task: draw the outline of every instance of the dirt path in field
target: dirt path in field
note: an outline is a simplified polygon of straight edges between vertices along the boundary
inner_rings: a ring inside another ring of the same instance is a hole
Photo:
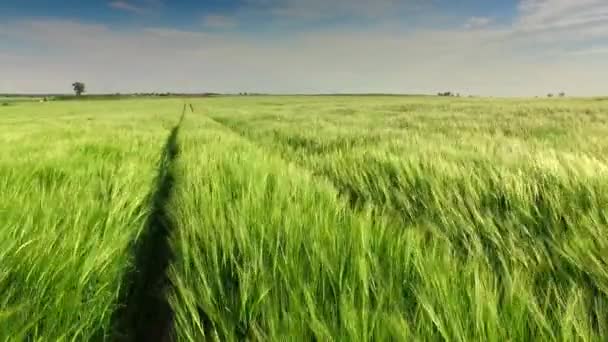
[[[144,232],[133,247],[134,263],[134,270],[125,277],[119,308],[112,317],[112,325],[114,329],[112,341],[170,341],[173,324],[173,314],[166,297],[167,288],[169,284],[166,273],[167,268],[173,258],[169,243],[170,234],[174,227],[166,211],[166,205],[170,198],[174,182],[174,177],[171,166],[177,157],[179,152],[177,137],[179,130],[184,119],[187,106],[184,105],[179,123],[172,129],[166,141],[158,167],[156,182],[151,194],[152,199],[150,211]]]

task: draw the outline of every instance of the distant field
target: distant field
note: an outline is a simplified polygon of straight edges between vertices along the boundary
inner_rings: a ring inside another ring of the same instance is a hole
[[[10,97],[0,96],[0,106],[4,106],[16,103],[17,102],[25,102],[40,101],[41,98],[31,97]]]
[[[0,291],[0,340],[134,340],[157,340],[171,333],[178,341],[224,340],[305,340],[590,341],[608,341],[608,102],[595,99],[562,99],[540,100],[378,96],[276,97],[253,96],[186,99],[150,99],[83,102],[18,103],[0,108]]]

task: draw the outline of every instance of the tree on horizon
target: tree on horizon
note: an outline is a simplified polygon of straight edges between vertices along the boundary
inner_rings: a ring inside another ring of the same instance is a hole
[[[77,96],[81,96],[86,90],[85,84],[81,82],[74,82],[72,85],[74,91],[76,95]]]

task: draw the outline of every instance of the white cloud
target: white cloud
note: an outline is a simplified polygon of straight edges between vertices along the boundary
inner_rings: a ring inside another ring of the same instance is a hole
[[[125,1],[113,1],[108,4],[111,8],[132,12],[138,14],[142,14],[146,12],[146,9],[142,7],[137,6]]]
[[[149,14],[159,9],[162,5],[162,0],[116,0],[108,2],[108,6],[117,10],[125,11],[140,15]]]
[[[203,25],[208,28],[221,30],[228,29],[235,29],[238,25],[238,21],[236,18],[222,15],[208,15],[203,18]]]
[[[603,35],[608,36],[608,1],[604,0],[521,0],[518,7],[519,11],[519,18],[516,24],[519,29],[526,31],[563,31],[568,30],[570,33],[581,34]]]
[[[181,31],[169,28],[156,28],[121,30],[105,26],[63,21],[24,21],[0,24],[0,35],[5,34],[29,47],[39,47],[45,54],[0,47],[0,92],[42,92],[71,91],[69,85],[75,80],[83,80],[92,92],[163,91],[275,92],[282,93],[353,92],[433,93],[450,90],[464,94],[497,95],[541,95],[560,89],[571,95],[599,95],[608,93],[608,65],[604,52],[608,47],[597,42],[592,44],[575,32],[596,32],[595,37],[601,37],[605,25],[587,19],[587,10],[580,7],[570,7],[562,0],[524,0],[519,8],[519,14],[512,24],[499,24],[480,17],[470,19],[467,26],[453,29],[406,29],[389,26],[332,29],[320,28],[269,37],[260,37],[231,30],[221,33]],[[314,6],[283,0],[283,8],[305,7],[288,15],[320,15]],[[215,28],[229,28],[231,17],[219,17],[203,20]],[[326,11],[353,11],[344,0],[325,5]],[[258,2],[258,6],[275,4],[277,0],[250,0]],[[362,6],[371,5],[371,1],[353,0]],[[581,0],[591,6],[599,6],[597,1]],[[554,28],[569,27],[573,32]],[[558,4],[557,9],[544,3]],[[392,6],[393,2],[386,0],[386,6]],[[574,20],[580,24],[565,24]],[[578,14],[568,17],[569,12]]]
[[[245,3],[250,10],[258,10],[265,11],[278,18],[295,19],[324,19],[344,16],[372,18],[400,11],[408,11],[413,12],[427,6],[429,2],[422,0],[314,0],[246,0]]]
[[[570,52],[571,55],[583,55],[581,56],[588,55],[592,55],[603,54],[608,55],[608,46],[606,47],[594,47],[576,50]]]
[[[485,27],[491,24],[493,20],[491,19],[493,18],[485,17],[472,17],[467,20],[467,21],[464,26],[467,29],[476,29]]]

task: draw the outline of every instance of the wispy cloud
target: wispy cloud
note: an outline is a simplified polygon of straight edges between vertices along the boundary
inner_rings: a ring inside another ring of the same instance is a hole
[[[486,27],[492,23],[494,19],[487,17],[470,17],[466,22],[464,26],[467,29],[476,29]]]
[[[160,10],[163,4],[163,0],[115,0],[108,3],[108,6],[114,9],[128,12],[133,13],[139,15],[149,14],[157,12]]]
[[[519,18],[516,24],[519,29],[530,31],[563,31],[568,30],[572,33],[581,34],[608,35],[608,1],[604,0],[521,0],[518,7],[519,11]]]
[[[142,14],[146,13],[146,9],[142,7],[140,7],[125,1],[113,1],[108,4],[111,8],[124,11],[131,12],[137,14]]]
[[[348,16],[353,17],[363,17],[372,18],[404,10],[414,11],[425,6],[427,2],[422,0],[323,0],[245,0],[245,6],[251,9],[264,11],[278,18],[293,19],[324,19]]]
[[[570,54],[576,56],[595,55],[599,54],[604,55],[608,55],[608,47],[591,47],[593,48],[588,48],[576,50],[571,51]]]
[[[207,28],[221,30],[235,29],[238,25],[238,21],[236,18],[222,15],[208,15],[203,18],[203,25]]]

